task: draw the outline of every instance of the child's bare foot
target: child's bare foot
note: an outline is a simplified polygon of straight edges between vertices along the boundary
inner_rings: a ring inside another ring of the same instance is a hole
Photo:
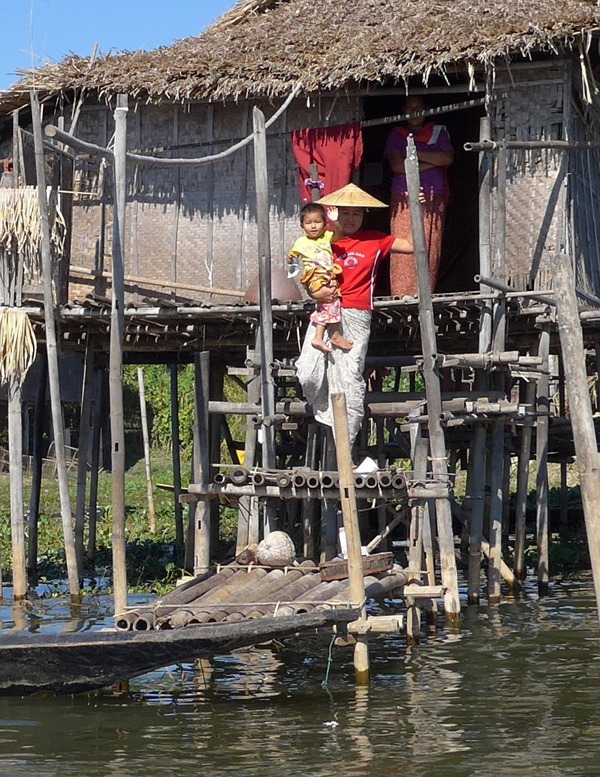
[[[327,354],[332,352],[328,345],[321,339],[316,337],[312,340],[311,344],[313,347]]]
[[[348,340],[339,332],[335,332],[331,334],[330,341],[332,345],[346,351],[350,350],[353,346],[353,342]]]

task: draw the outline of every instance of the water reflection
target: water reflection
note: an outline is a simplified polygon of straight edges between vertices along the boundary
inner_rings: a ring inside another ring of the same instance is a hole
[[[420,645],[407,647],[403,639],[388,637],[371,643],[371,687],[355,688],[351,649],[334,648],[328,672],[329,638],[316,637],[274,648],[260,647],[156,672],[133,680],[127,695],[111,691],[66,698],[45,696],[22,699],[0,699],[0,775],[152,776],[165,774],[252,777],[274,773],[295,776],[328,777],[342,772],[354,776],[461,777],[584,776],[600,774],[596,761],[600,729],[598,660],[600,656],[600,637],[591,585],[554,585],[551,597],[540,601],[534,597],[493,607],[466,607],[459,635],[429,634]],[[17,626],[17,613],[2,611],[5,628]],[[37,628],[51,628],[43,612]]]

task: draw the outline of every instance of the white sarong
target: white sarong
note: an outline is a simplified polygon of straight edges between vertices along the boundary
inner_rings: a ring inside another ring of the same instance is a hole
[[[334,347],[331,354],[326,354],[314,348],[311,343],[315,335],[315,326],[311,323],[308,328],[300,355],[296,363],[297,377],[302,387],[305,399],[311,404],[316,420],[333,428],[333,415],[329,395],[343,392],[346,396],[350,441],[354,441],[361,427],[364,414],[364,402],[366,387],[363,375],[371,327],[371,311],[342,308],[342,329],[344,337],[354,343],[349,352]]]

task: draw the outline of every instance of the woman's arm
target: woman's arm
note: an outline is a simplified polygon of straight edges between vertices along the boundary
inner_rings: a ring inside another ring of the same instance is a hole
[[[414,252],[414,247],[412,237],[406,238],[396,238],[391,248],[391,252],[412,253]]]

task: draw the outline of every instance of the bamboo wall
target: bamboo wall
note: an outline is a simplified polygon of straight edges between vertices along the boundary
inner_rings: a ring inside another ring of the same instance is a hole
[[[252,145],[220,162],[194,169],[168,169],[128,168],[127,232],[125,273],[171,283],[175,281],[245,291],[257,274],[257,236]],[[187,107],[169,104],[131,106],[128,121],[128,149],[149,151],[166,147],[179,146],[169,154],[180,157],[196,157],[220,152],[252,131],[251,104],[242,103],[234,106],[218,104],[193,104]],[[283,266],[285,254],[299,234],[298,215],[300,204],[297,166],[292,152],[289,133],[293,129],[324,121],[326,112],[333,124],[347,122],[355,117],[356,102],[324,100],[320,106],[308,107],[305,100],[298,100],[268,132],[274,134],[268,145],[272,256],[274,266]],[[93,268],[100,234],[102,174],[99,161],[83,158],[77,163],[75,188],[83,193],[74,197],[72,264]],[[78,134],[84,140],[105,145],[114,130],[111,111],[92,106],[82,112]],[[112,181],[106,180],[106,230],[104,268],[110,270],[110,235],[112,219]],[[90,287],[71,285],[71,298],[81,297]],[[278,107],[264,103],[262,108],[268,118]],[[190,291],[179,295],[190,297]],[[208,296],[191,292],[200,298]]]
[[[506,210],[507,227],[506,246],[506,280],[510,285],[520,288],[548,289],[551,285],[551,258],[558,248],[558,241],[565,215],[564,201],[554,201],[562,152],[546,150],[509,150],[507,161]],[[570,93],[568,62],[559,60],[552,63],[531,63],[530,68],[501,73],[496,82],[494,92],[500,97],[492,103],[492,140],[498,140],[503,137],[508,141],[564,139],[566,114],[565,95]],[[495,189],[493,212],[497,209],[497,193]]]

